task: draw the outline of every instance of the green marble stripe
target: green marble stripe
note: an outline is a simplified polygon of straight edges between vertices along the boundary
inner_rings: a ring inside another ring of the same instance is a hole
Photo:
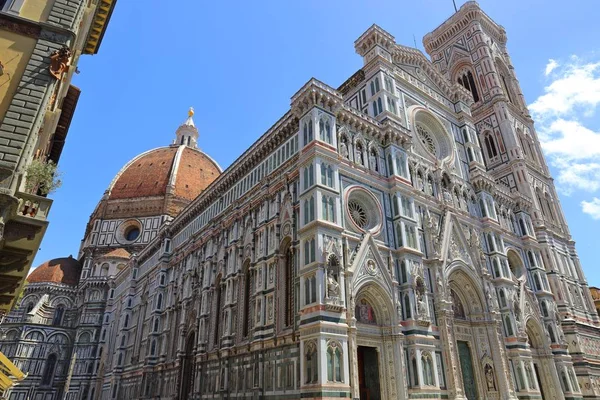
[[[319,398],[328,397],[347,398],[351,398],[351,394],[350,392],[338,391],[316,391],[314,392],[305,392],[301,393],[301,398]]]

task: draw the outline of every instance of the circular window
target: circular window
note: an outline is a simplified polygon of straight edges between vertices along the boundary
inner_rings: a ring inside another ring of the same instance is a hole
[[[434,155],[437,155],[437,146],[435,140],[427,129],[421,125],[417,125],[416,129],[418,138],[427,150]]]
[[[431,113],[425,110],[417,109],[413,117],[414,124],[413,127],[413,135],[419,151],[425,157],[433,157],[439,160],[446,161],[451,161],[453,157],[453,141],[449,134],[440,121],[435,118]]]
[[[368,226],[368,222],[369,222],[367,213],[362,204],[354,199],[351,199],[348,203],[348,208],[349,214],[352,220],[359,228],[364,229]]]
[[[115,236],[119,243],[126,244],[130,244],[134,242],[139,238],[141,231],[141,226],[138,220],[129,220],[124,222],[119,226]]]
[[[130,226],[125,232],[125,239],[128,241],[133,241],[137,239],[139,235],[140,231],[138,227],[134,226]]]
[[[368,231],[372,233],[376,233],[381,229],[382,223],[382,212],[378,201],[372,193],[362,188],[354,187],[347,192],[347,202],[346,209],[349,220],[357,229],[364,232]]]

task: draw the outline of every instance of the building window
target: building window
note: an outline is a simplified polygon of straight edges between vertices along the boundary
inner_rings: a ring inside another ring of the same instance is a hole
[[[323,118],[319,120],[319,128],[320,140],[324,141],[330,144],[332,143],[332,138],[331,125],[328,119]]]
[[[507,336],[513,336],[514,334],[514,332],[511,320],[509,315],[506,315],[504,319],[506,327],[506,330]]]
[[[412,361],[413,379],[413,384],[414,386],[418,386],[419,384],[419,380],[417,362],[416,357],[415,359],[413,356]]]
[[[54,375],[56,367],[57,361],[57,354],[52,354],[48,356],[46,361],[44,371],[42,375],[41,385],[47,386],[51,385]]]
[[[411,319],[412,317],[411,308],[411,304],[410,299],[408,294],[405,294],[404,297],[404,307],[405,319]]]
[[[458,83],[464,87],[471,92],[474,101],[476,104],[479,100],[479,97],[473,76],[471,72],[472,71],[468,71],[457,78]]]
[[[311,196],[310,199],[304,201],[304,224],[308,224],[310,222],[314,220],[314,209],[315,207],[314,196]]]
[[[309,342],[306,346],[305,357],[306,371],[305,381],[307,384],[314,383],[318,382],[318,361],[316,344],[313,342]]]
[[[306,121],[303,126],[303,133],[304,145],[306,145],[309,143],[313,141],[313,125],[312,120],[309,120],[307,124]]]
[[[314,185],[314,168],[312,164],[305,168],[304,169],[304,190],[305,190]]]
[[[156,309],[160,311],[162,308],[162,295],[160,292],[157,297]]]
[[[317,301],[317,292],[316,279],[316,275],[313,274],[312,276],[305,278],[305,303],[306,305],[314,303]]]
[[[387,101],[387,108],[391,113],[396,114],[396,109],[395,100],[390,97],[386,97]]]
[[[383,112],[383,106],[382,101],[380,96],[377,100],[372,102],[373,112],[374,116],[378,116],[379,114]]]
[[[429,386],[435,386],[435,383],[433,373],[433,363],[431,355],[428,353],[424,353],[421,358],[423,377],[423,381],[424,385]]]
[[[505,291],[504,289],[500,289],[499,292],[499,299],[500,307],[503,308],[507,307],[507,303]]]
[[[336,342],[330,342],[330,343],[327,349],[327,371],[328,381],[333,382],[343,382],[342,377],[342,354],[341,345]]]
[[[62,323],[65,309],[63,305],[58,305],[56,308],[53,319],[53,321],[52,325],[56,326],[60,326]]]
[[[329,187],[333,187],[333,168],[329,165],[325,164],[321,164],[321,184],[325,185]]]
[[[311,263],[315,261],[315,239],[313,238],[305,241],[304,246],[304,251],[305,265]]]
[[[371,90],[371,94],[372,96],[376,94],[376,93],[380,91],[380,83],[378,77],[376,77],[372,82],[371,80],[370,86]]]
[[[498,154],[493,136],[489,133],[485,133],[484,140],[488,156],[488,158],[490,161],[496,157],[498,156]]]
[[[322,205],[323,219],[327,221],[334,222],[335,222],[335,205],[333,197],[323,196],[322,199]]]

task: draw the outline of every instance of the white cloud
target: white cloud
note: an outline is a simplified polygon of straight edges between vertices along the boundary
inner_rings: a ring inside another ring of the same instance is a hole
[[[581,204],[583,212],[590,215],[592,218],[597,220],[600,219],[600,199],[596,197],[594,197],[590,202],[586,201],[582,201]]]
[[[587,115],[593,114],[595,107],[600,104],[600,62],[592,63],[582,63],[580,59],[573,55],[568,63],[560,67],[556,61],[550,60],[545,71],[555,72],[551,76],[554,80],[544,89],[545,94],[537,98],[529,107],[532,112],[539,120],[543,121],[549,118],[568,115],[574,112],[582,111]]]
[[[546,64],[545,75],[547,76],[556,68],[560,65],[554,60],[553,59],[549,59],[549,61],[547,65]]]
[[[544,75],[548,82],[544,89],[544,93],[528,106],[538,124],[538,132],[542,147],[550,165],[558,171],[556,182],[558,190],[565,195],[571,195],[575,190],[591,193],[600,192],[600,132],[590,127],[591,120],[600,107],[600,61],[585,62],[579,57],[573,56],[563,63],[550,58],[545,68]],[[594,196],[592,201],[581,201],[582,211],[595,219],[600,219],[600,199]]]
[[[600,157],[600,132],[595,132],[575,120],[567,120],[560,118],[552,121],[548,127],[542,127],[540,138],[542,141],[542,147],[546,154],[573,159],[583,159]]]

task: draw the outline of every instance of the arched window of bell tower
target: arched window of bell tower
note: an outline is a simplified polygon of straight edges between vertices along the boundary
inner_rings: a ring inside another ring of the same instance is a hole
[[[475,81],[472,72],[469,70],[463,70],[458,74],[457,81],[463,87],[471,92],[474,101],[476,104],[479,100],[479,97]]]
[[[494,139],[491,133],[487,132],[486,132],[484,136],[484,141],[489,161],[490,160],[491,161],[497,157],[498,155],[497,147],[496,147]]]

